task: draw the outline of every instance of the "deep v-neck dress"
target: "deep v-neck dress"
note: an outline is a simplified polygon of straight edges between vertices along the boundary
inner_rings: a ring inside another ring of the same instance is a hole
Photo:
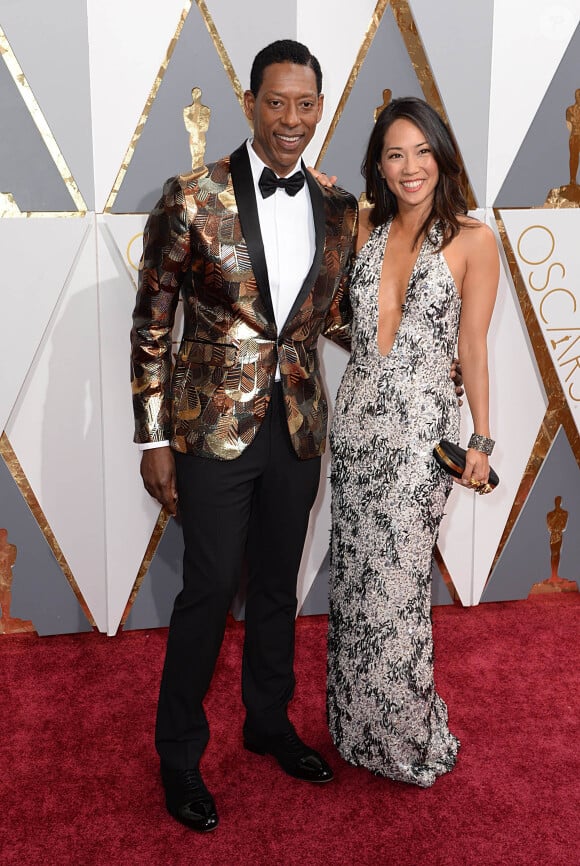
[[[331,433],[332,463],[332,520],[328,680],[328,716],[332,738],[345,760],[387,777],[427,787],[454,766],[459,743],[447,728],[447,707],[434,688],[431,616],[431,578],[432,552],[452,482],[432,458],[433,446],[442,438],[459,442],[459,407],[449,372],[457,338],[461,301],[443,254],[437,251],[441,233],[436,226],[422,245],[407,288],[401,322],[389,353],[383,356],[378,349],[378,288],[390,223],[376,228],[354,261],[350,284],[353,313],[352,354],[337,395]]]

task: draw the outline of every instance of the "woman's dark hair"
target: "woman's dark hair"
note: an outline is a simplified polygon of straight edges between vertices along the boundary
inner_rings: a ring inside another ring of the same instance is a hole
[[[317,84],[317,94],[320,95],[322,88],[322,72],[319,62],[315,56],[311,54],[308,48],[301,43],[289,39],[275,41],[261,50],[254,59],[251,70],[250,79],[250,89],[255,98],[263,81],[264,69],[273,64],[287,62],[310,67],[314,71]]]
[[[418,232],[414,245],[418,243],[423,234],[427,233],[435,221],[441,221],[443,231],[442,250],[457,235],[460,229],[458,214],[467,214],[467,204],[461,181],[462,172],[457,150],[448,128],[436,111],[423,100],[413,97],[405,97],[392,100],[380,113],[371,134],[361,169],[366,181],[366,198],[373,206],[369,216],[370,223],[376,227],[396,215],[398,211],[397,200],[378,171],[386,133],[394,121],[402,118],[410,121],[420,129],[430,146],[439,170],[439,178],[435,191],[432,208]]]

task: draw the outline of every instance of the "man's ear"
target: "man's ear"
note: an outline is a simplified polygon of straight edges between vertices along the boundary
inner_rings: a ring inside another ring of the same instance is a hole
[[[318,96],[318,103],[317,124],[321,120],[323,112],[324,97],[323,93]]]
[[[255,99],[254,95],[251,90],[245,90],[243,99],[244,107],[244,112],[249,122],[253,127],[253,116],[255,104]]]

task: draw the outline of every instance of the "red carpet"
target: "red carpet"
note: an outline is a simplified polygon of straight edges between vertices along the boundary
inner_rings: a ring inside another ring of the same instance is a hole
[[[391,782],[346,765],[336,754],[326,733],[324,703],[325,617],[300,618],[297,627],[297,695],[291,711],[301,735],[332,760],[336,781],[320,788],[286,778],[271,760],[242,751],[239,667],[243,626],[231,621],[207,707],[213,734],[202,768],[218,805],[221,823],[216,832],[203,838],[178,825],[165,813],[152,740],[155,705],[166,631],[130,632],[113,639],[95,633],[47,638],[0,636],[2,729],[0,735],[0,861],[3,866],[192,866],[308,866],[319,863],[368,866],[576,866],[580,863],[579,808],[579,649],[580,596],[572,595],[470,608],[439,607],[434,610],[437,686],[449,706],[451,728],[463,741],[457,768],[427,791]]]

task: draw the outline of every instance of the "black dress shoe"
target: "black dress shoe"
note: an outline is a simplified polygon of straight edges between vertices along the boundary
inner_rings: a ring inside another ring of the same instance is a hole
[[[284,734],[268,736],[253,734],[249,732],[244,733],[244,748],[259,755],[269,754],[273,756],[285,772],[291,776],[302,780],[319,783],[327,782],[333,780],[333,772],[321,755],[301,741],[293,729]]]
[[[165,790],[167,810],[175,819],[191,829],[203,833],[210,832],[216,828],[219,821],[214,801],[202,779],[199,769],[178,770],[172,770],[162,766],[161,771],[162,780]]]

